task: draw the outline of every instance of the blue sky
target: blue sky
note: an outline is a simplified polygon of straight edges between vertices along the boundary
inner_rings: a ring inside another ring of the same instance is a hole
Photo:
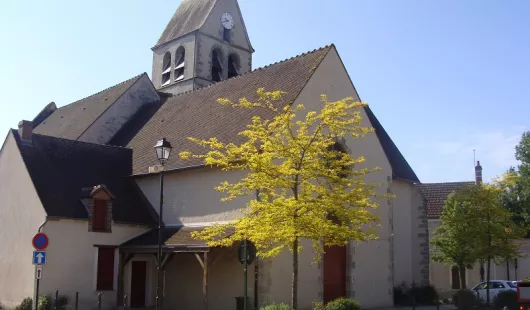
[[[484,169],[484,178],[489,179],[515,164],[514,149],[530,118],[530,18],[530,0],[446,0],[442,1],[344,0],[314,1],[304,0],[239,0],[240,5],[255,52],[253,58],[254,67],[264,66],[331,43],[335,44],[362,99],[368,103],[423,182],[473,180],[473,148]],[[179,4],[179,0],[79,1],[54,0],[30,1],[5,0],[0,3],[1,72],[0,79],[0,129],[7,133],[8,128],[15,128],[20,119],[31,119],[51,100],[61,106],[92,94],[143,72],[151,73],[152,47]]]

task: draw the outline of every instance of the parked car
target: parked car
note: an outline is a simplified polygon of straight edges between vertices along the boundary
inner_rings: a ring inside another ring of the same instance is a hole
[[[504,290],[510,290],[517,291],[517,284],[516,286],[517,281],[499,280],[489,280],[490,301],[492,301],[495,296],[500,292]],[[487,297],[487,292],[488,282],[481,282],[471,289],[477,294],[478,291],[478,296],[480,300],[486,301]]]

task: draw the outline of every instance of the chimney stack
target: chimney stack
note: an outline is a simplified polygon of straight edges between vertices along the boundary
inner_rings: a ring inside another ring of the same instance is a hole
[[[477,161],[477,163],[475,167],[475,183],[476,185],[480,185],[482,182],[482,166],[481,166],[479,161]]]
[[[22,141],[31,143],[32,141],[32,137],[33,125],[31,121],[23,120],[19,122],[18,127],[18,132]]]

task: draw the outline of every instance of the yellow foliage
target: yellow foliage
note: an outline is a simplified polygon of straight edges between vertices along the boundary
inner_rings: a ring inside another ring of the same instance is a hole
[[[253,117],[250,123],[239,135],[245,138],[241,144],[224,143],[215,138],[204,140],[189,138],[193,142],[206,147],[209,152],[202,154],[181,153],[182,159],[201,158],[206,164],[216,166],[226,170],[237,170],[246,171],[246,175],[236,183],[222,182],[216,189],[227,194],[222,200],[229,201],[241,196],[253,197],[242,211],[243,216],[227,224],[213,226],[193,235],[211,246],[231,246],[234,242],[247,239],[254,243],[260,257],[273,257],[286,247],[300,251],[298,240],[305,238],[312,240],[316,253],[322,253],[322,245],[345,245],[352,241],[364,241],[376,238],[374,229],[378,220],[372,210],[378,207],[375,197],[390,197],[376,194],[375,185],[366,183],[364,177],[380,168],[359,168],[365,160],[364,156],[355,157],[336,148],[342,138],[348,136],[359,138],[373,132],[373,128],[362,127],[361,109],[366,105],[351,98],[330,102],[324,94],[321,98],[322,106],[321,111],[305,111],[304,105],[293,105],[280,106],[279,101],[285,93],[281,91],[267,92],[261,88],[257,90],[258,100],[253,103],[244,97],[236,102],[222,98],[217,102],[234,108],[255,109],[266,109],[272,114],[270,118]],[[236,231],[227,238],[216,238],[229,229]]]

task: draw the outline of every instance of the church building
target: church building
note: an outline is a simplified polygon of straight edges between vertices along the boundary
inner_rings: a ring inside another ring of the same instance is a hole
[[[0,271],[0,304],[12,308],[28,297],[34,298],[37,288],[40,296],[58,294],[68,296],[72,310],[77,293],[79,309],[97,309],[99,299],[102,309],[155,307],[157,292],[157,258],[160,193],[159,164],[153,146],[164,137],[174,148],[164,167],[163,229],[161,299],[163,310],[204,309],[235,310],[244,290],[243,268],[238,259],[238,245],[228,248],[211,248],[190,234],[214,223],[227,222],[241,216],[240,210],[252,197],[221,203],[222,194],[214,190],[221,182],[238,180],[243,174],[237,171],[225,172],[196,160],[182,161],[177,154],[183,151],[200,151],[187,137],[204,139],[215,137],[224,142],[235,141],[252,117],[249,113],[218,104],[216,99],[223,97],[234,101],[246,97],[252,101],[258,88],[284,91],[283,104],[304,104],[307,109],[321,109],[320,95],[325,94],[332,101],[350,97],[361,100],[334,44],[328,45],[261,68],[252,68],[253,48],[237,0],[183,0],[152,50],[153,60],[151,77],[144,73],[67,105],[47,104],[40,113],[18,123],[18,128],[9,130],[0,152]],[[322,260],[315,263],[310,241],[304,240],[299,263],[299,309],[311,309],[312,303],[346,297],[359,301],[364,309],[393,306],[393,287],[402,283],[428,284],[429,278],[429,256],[426,205],[417,185],[420,181],[371,109],[367,107],[362,110],[363,125],[374,127],[376,132],[359,139],[344,138],[342,147],[354,156],[364,156],[366,167],[381,167],[379,171],[368,176],[366,181],[378,184],[380,193],[392,193],[396,198],[378,200],[379,208],[372,211],[379,216],[378,240],[359,243],[351,242],[348,246],[327,248]],[[291,255],[286,249],[276,258],[254,260],[248,269],[247,286],[250,310],[272,303],[290,302],[292,266]],[[30,263],[34,250],[31,241],[36,233],[45,233],[49,239],[45,263],[40,268]]]

